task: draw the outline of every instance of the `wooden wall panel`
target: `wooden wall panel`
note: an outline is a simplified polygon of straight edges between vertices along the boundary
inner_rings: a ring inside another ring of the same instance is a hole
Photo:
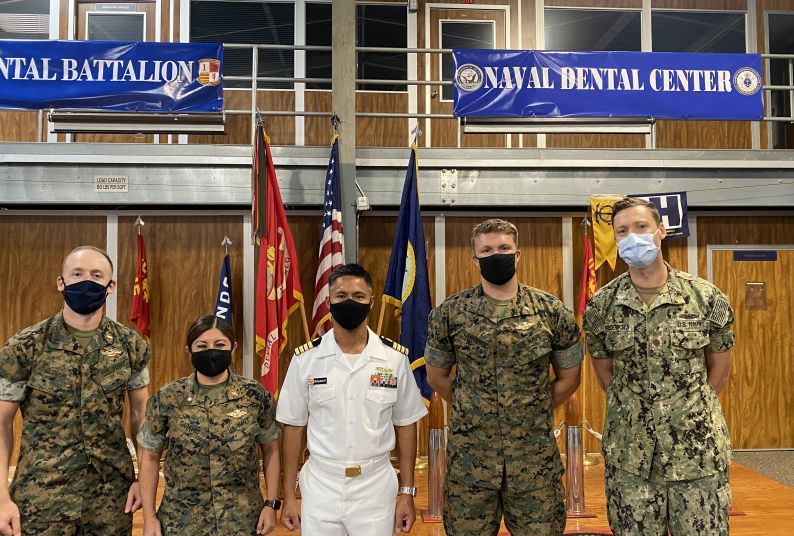
[[[0,142],[34,142],[38,141],[38,112],[7,110],[0,110],[0,121],[3,126],[0,130]],[[46,138],[46,115],[42,120],[44,127],[42,130],[42,136]]]
[[[734,448],[794,448],[794,396],[790,387],[794,381],[794,338],[791,331],[791,320],[794,316],[794,251],[779,250],[776,262],[733,262],[733,251],[713,251],[714,282],[728,294],[734,308],[736,341],[729,384],[721,396]],[[746,303],[744,287],[747,281],[762,281],[767,284],[768,306],[766,310],[749,310]]]
[[[358,117],[356,121],[356,145],[360,147],[403,147],[408,145],[408,118]],[[356,112],[391,113],[406,113],[408,109],[408,94],[404,92],[356,92]]]
[[[106,217],[29,216],[5,215],[0,217],[0,272],[0,295],[5,311],[0,317],[0,339],[3,343],[19,331],[57,313],[63,307],[63,296],[57,291],[56,279],[61,273],[63,258],[74,248],[81,245],[91,245],[104,248],[106,243]],[[10,465],[16,464],[21,433],[21,418],[18,412],[14,426],[14,446]]]
[[[752,149],[752,143],[750,123],[742,121],[681,121],[659,120],[656,125],[656,147],[662,149]]]
[[[242,145],[251,144],[251,118],[248,114],[240,115],[226,115],[226,135],[192,135],[188,137],[188,143],[197,144],[231,144]],[[294,116],[272,116],[265,118],[265,127],[270,139],[271,145],[294,145],[295,125]],[[258,110],[291,111],[295,110],[294,95],[293,91],[271,90],[259,90],[257,97]],[[251,93],[247,90],[224,90],[224,110],[251,110]]]
[[[312,117],[310,116],[305,118],[304,127],[304,142],[306,146],[323,146],[330,145],[332,134],[332,129],[330,121],[330,116],[322,117],[318,116]],[[331,113],[332,109],[332,95],[330,90],[305,91],[305,108],[307,111]]]
[[[549,148],[645,148],[646,145],[645,136],[641,134],[625,134],[621,135],[613,134],[546,134],[546,146]]]
[[[149,367],[151,381],[149,388],[150,395],[166,383],[190,374],[193,369],[189,357],[185,351],[185,336],[190,323],[201,315],[214,314],[221,265],[225,250],[220,244],[225,234],[233,241],[229,251],[232,269],[233,315],[234,328],[238,338],[238,348],[233,355],[232,369],[237,373],[242,373],[243,297],[243,246],[249,238],[242,236],[243,215],[169,216],[144,216],[144,235],[149,274],[152,360]],[[121,216],[119,220],[118,242],[119,268],[118,320],[130,327],[129,317],[132,288],[135,275],[137,251],[135,216]]]

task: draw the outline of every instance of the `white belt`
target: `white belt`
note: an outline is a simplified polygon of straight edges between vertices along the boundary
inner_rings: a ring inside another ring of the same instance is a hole
[[[385,454],[381,456],[360,462],[341,462],[332,460],[311,454],[308,460],[312,464],[319,469],[330,474],[345,476],[349,478],[357,477],[361,475],[373,472],[390,462],[389,454]]]

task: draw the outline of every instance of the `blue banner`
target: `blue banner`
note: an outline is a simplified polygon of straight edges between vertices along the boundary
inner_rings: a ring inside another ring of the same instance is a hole
[[[232,326],[232,313],[233,309],[232,296],[232,286],[230,262],[230,258],[228,254],[224,257],[220,273],[219,284],[215,310],[215,316],[222,318]]]
[[[563,52],[455,49],[454,115],[458,117],[646,117],[674,119],[758,120],[764,116],[760,55],[752,54],[597,52]]]
[[[687,198],[686,192],[675,192],[671,193],[643,194],[631,194],[630,197],[642,199],[655,205],[658,210],[667,233],[666,238],[670,239],[685,238],[690,235],[687,215],[688,211]]]
[[[108,111],[178,113],[199,112],[221,112],[223,108],[222,62],[223,48],[221,44],[87,41],[0,40],[0,108],[33,110],[54,108]]]
[[[401,315],[400,343],[409,350],[409,358],[414,376],[423,397],[429,401],[432,394],[432,389],[427,381],[424,354],[428,333],[428,319],[431,308],[428,271],[428,262],[418,194],[418,151],[416,145],[412,145],[402,195],[391,255],[384,290],[384,302],[390,303],[399,308]]]

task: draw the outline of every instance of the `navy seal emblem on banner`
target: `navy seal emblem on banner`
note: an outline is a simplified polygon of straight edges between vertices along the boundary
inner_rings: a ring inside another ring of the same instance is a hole
[[[689,236],[689,231],[687,215],[687,196],[686,192],[675,192],[671,193],[641,194],[629,196],[645,200],[655,205],[659,212],[663,223],[667,232],[667,238],[673,239],[678,238],[685,238]]]
[[[482,70],[474,64],[468,63],[459,67],[456,72],[456,80],[457,86],[460,90],[469,92],[478,90],[482,86],[484,79]]]
[[[755,94],[761,87],[761,78],[758,72],[751,68],[747,67],[739,70],[736,73],[733,80],[736,91],[741,94],[747,96]]]

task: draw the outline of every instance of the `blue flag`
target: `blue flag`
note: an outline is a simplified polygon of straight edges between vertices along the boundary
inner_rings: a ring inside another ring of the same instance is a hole
[[[220,275],[218,292],[217,296],[215,316],[222,318],[232,326],[232,313],[233,309],[232,296],[232,286],[230,262],[230,258],[228,254],[224,258],[221,269]]]
[[[667,232],[667,239],[685,238],[689,236],[687,196],[686,192],[673,192],[671,193],[641,194],[630,196],[642,199],[651,203],[657,207]]]
[[[409,357],[414,375],[423,397],[429,400],[432,394],[432,390],[427,382],[424,353],[428,333],[428,319],[431,307],[426,248],[418,195],[418,178],[417,147],[413,144],[407,170],[398,219],[384,291],[384,301],[393,304],[401,310],[401,322],[400,343],[409,350]]]

